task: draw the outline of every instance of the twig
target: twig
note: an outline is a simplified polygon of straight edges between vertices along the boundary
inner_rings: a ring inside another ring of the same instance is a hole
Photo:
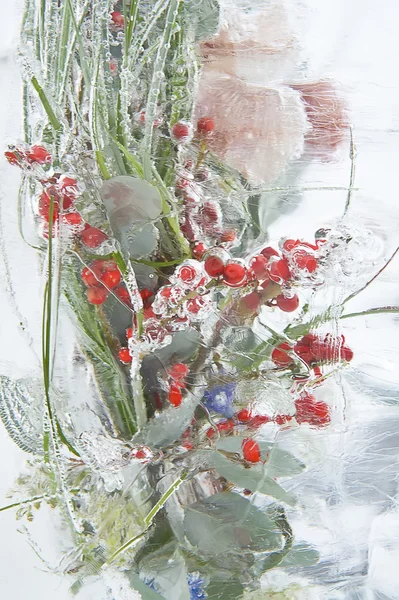
[[[365,311],[357,312],[341,315],[340,319],[345,319],[360,316],[365,316],[374,314],[395,313],[399,313],[399,306],[387,306],[383,307],[377,307],[369,309]]]

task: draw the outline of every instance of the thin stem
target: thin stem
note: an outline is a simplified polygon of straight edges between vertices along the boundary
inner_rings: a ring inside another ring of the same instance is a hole
[[[35,76],[31,76],[31,82],[34,88],[38,94],[44,108],[49,118],[49,120],[54,130],[58,131],[63,127],[56,117],[54,112],[50,105],[46,95],[38,82]]]
[[[348,302],[369,286],[372,282],[378,278],[379,276],[391,262],[396,255],[399,251],[399,247],[398,247],[387,261],[379,270],[363,287],[349,295],[343,302],[342,305],[346,304]]]
[[[366,316],[374,314],[399,313],[399,306],[387,306],[383,307],[378,307],[369,309],[365,311],[357,312],[341,315],[340,319],[346,319],[355,317],[360,316]]]
[[[0,512],[1,512],[14,508],[25,505],[32,504],[38,501],[47,499],[51,498],[50,496],[46,495],[39,495],[31,498],[14,503],[1,507],[0,508]]]
[[[345,216],[350,206],[352,194],[354,188],[355,174],[355,168],[356,148],[354,140],[353,130],[353,126],[350,126],[350,152],[349,154],[351,162],[350,178],[348,191],[347,198],[344,210],[343,216]]]

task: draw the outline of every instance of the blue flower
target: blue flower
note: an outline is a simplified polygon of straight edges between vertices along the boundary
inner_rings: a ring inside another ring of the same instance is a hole
[[[207,595],[203,588],[204,584],[204,580],[201,577],[199,573],[190,573],[187,580],[189,585],[190,595],[190,600],[202,600],[207,598]]]
[[[232,406],[236,384],[234,383],[230,383],[214,387],[210,390],[204,393],[204,402],[209,411],[213,411],[226,417],[227,418],[231,418],[235,414]]]

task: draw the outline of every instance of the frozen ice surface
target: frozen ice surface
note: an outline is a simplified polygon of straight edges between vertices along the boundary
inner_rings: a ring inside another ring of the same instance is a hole
[[[301,496],[300,510],[293,509],[290,516],[297,538],[312,543],[323,550],[320,564],[303,569],[299,577],[294,573],[268,573],[263,582],[266,589],[280,592],[282,600],[399,600],[398,487],[399,435],[398,321],[392,315],[375,316],[343,321],[343,330],[355,352],[354,369],[325,390],[327,400],[334,408],[334,427],[331,432],[303,429],[291,435],[280,434],[286,449],[299,454],[309,468],[289,485]],[[309,0],[265,3],[286,13],[295,12],[293,30],[301,45],[293,50],[299,52],[311,78],[337,81],[348,105],[357,150],[355,191],[346,223],[351,230],[365,223],[377,240],[383,240],[383,256],[387,259],[396,247],[399,218],[396,195],[399,152],[399,79],[397,67],[399,56],[396,42],[399,8],[395,0],[387,0],[383,5],[375,0]],[[8,265],[2,264],[1,311],[1,374],[12,378],[39,377],[41,293],[35,252],[20,241],[16,220],[18,174],[1,163],[1,202],[2,242],[7,248]],[[346,190],[317,188],[348,186],[350,165],[346,144],[330,162],[297,163],[288,171],[285,185],[295,171],[295,185],[304,186],[296,204],[279,191],[269,203],[265,223],[271,222],[270,238],[292,235],[308,240],[320,226],[335,226],[345,206]],[[19,599],[29,595],[30,600],[67,599],[69,582],[43,571],[43,567],[22,536],[17,535],[13,512],[1,513],[4,543],[1,547],[0,591],[5,598]],[[1,94],[1,139],[10,142],[19,137],[20,109],[19,72],[13,57],[22,3],[2,7],[3,34],[0,38]],[[347,308],[355,313],[380,304],[398,304],[398,258],[383,275]],[[1,430],[2,492],[4,498],[26,458]],[[294,157],[302,147],[302,137],[306,135],[303,112],[296,100],[299,92],[289,92],[284,88],[279,98],[296,120],[298,138],[278,155]],[[57,545],[52,521],[41,519],[40,545],[50,548]],[[251,72],[251,80],[259,76],[259,61],[242,56],[238,68],[240,77]],[[109,573],[108,586],[116,600],[123,599],[127,582]],[[283,56],[284,83],[295,83],[300,74],[292,68],[292,53]],[[226,149],[234,166],[249,170],[253,166],[244,164],[248,157],[235,154],[226,141]],[[377,257],[373,259],[375,248],[366,246],[364,269],[371,273],[374,261],[381,258],[379,243]],[[107,591],[93,584],[81,597],[105,599]],[[348,277],[363,280],[363,272],[350,272],[350,257],[346,255]],[[19,310],[9,300],[9,272]],[[252,592],[245,600],[263,599],[264,592]],[[225,6],[243,4],[261,7],[261,3],[225,2]],[[273,60],[271,72],[280,72],[281,64]],[[139,593],[125,591],[129,600],[140,598]],[[275,160],[267,178],[274,179]],[[349,281],[347,293],[353,290],[353,280]],[[94,421],[87,415],[87,429]],[[275,111],[265,116],[275,120]],[[267,146],[261,159],[267,161]],[[70,388],[80,383],[75,378]],[[20,576],[23,563],[24,579]]]

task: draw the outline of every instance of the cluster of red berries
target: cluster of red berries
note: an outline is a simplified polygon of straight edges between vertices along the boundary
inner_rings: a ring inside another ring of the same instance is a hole
[[[334,336],[327,334],[323,339],[312,333],[308,333],[299,340],[292,346],[286,342],[282,343],[273,350],[271,356],[272,361],[278,366],[288,366],[294,363],[295,359],[293,353],[309,366],[313,366],[320,363],[331,362],[336,362],[343,360],[350,362],[353,358],[353,351],[346,345],[344,336]]]
[[[168,400],[171,405],[175,407],[179,407],[183,399],[183,391],[186,387],[186,380],[189,370],[189,368],[183,363],[177,363],[168,369],[169,388],[168,393]]]
[[[114,260],[93,260],[89,266],[84,268],[81,273],[82,282],[88,287],[86,294],[89,302],[96,305],[104,303],[108,297],[110,290],[124,302],[130,306],[130,297],[126,288],[121,282],[122,279],[120,270]]]
[[[54,174],[53,176],[40,180],[43,186],[43,190],[38,201],[37,211],[43,222],[43,237],[48,238],[50,217],[52,211],[52,229],[54,237],[57,230],[56,226],[60,221],[72,229],[86,247],[91,248],[97,248],[109,237],[103,231],[84,222],[82,216],[74,207],[74,202],[80,193],[78,183],[74,178],[64,174]],[[16,165],[22,168],[33,165],[50,165],[52,161],[51,154],[43,146],[35,145],[29,148],[19,147],[4,153],[10,164]]]
[[[10,164],[20,166],[21,168],[34,165],[46,165],[52,162],[51,154],[42,146],[38,145],[34,145],[31,147],[25,147],[21,146],[15,147],[10,147],[10,150],[5,152],[5,156]]]
[[[192,139],[193,135],[193,126],[190,122],[184,121],[179,121],[172,126],[171,130],[171,134],[172,138],[180,144],[186,143]],[[208,116],[205,116],[200,118],[197,122],[197,128],[196,132],[199,137],[206,136],[210,134],[214,131],[215,127],[215,123],[212,117]]]

